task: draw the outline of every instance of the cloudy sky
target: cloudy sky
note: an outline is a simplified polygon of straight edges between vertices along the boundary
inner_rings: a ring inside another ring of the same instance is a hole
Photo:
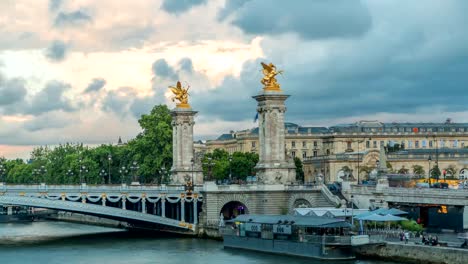
[[[389,122],[422,121],[439,122],[450,116],[455,122],[468,122],[468,97],[466,92],[468,80],[468,1],[443,0],[407,1],[381,0],[294,0],[288,1],[243,0],[0,0],[0,129],[0,157],[27,157],[33,146],[69,142],[83,142],[87,144],[113,143],[121,136],[125,141],[139,133],[137,118],[157,104],[166,103],[173,107],[167,87],[178,80],[190,85],[192,107],[199,112],[195,130],[196,138],[209,139],[223,132],[253,127],[256,104],[251,97],[261,90],[259,61],[273,62],[286,73],[278,78],[285,92],[292,95],[288,102],[287,120],[305,125],[330,125],[353,122],[363,119],[376,119]]]

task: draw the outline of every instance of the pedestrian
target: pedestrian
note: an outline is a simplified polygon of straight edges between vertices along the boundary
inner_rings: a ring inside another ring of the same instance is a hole
[[[407,244],[409,239],[409,233],[407,230],[404,234],[405,244]]]

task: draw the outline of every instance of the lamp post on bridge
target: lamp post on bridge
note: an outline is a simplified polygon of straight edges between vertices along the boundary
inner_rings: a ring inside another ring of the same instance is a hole
[[[74,174],[72,170],[70,169],[69,169],[66,174],[69,180],[67,181],[70,182],[72,185],[73,183],[73,178]]]
[[[43,178],[43,176],[47,171],[47,170],[43,165],[36,169],[33,169],[32,174],[33,176],[36,180],[39,185],[41,178]]]
[[[431,155],[429,155],[428,160],[429,167],[428,174],[428,181],[430,185],[431,179],[430,181],[431,177],[431,163],[432,159]]]
[[[232,165],[231,167],[232,159],[232,155],[229,155],[229,182],[231,185],[232,179]]]
[[[108,184],[111,184],[111,168],[112,156],[109,152],[108,157]]]
[[[99,174],[102,180],[102,184],[105,184],[105,177],[107,174],[104,169],[102,169]]]
[[[137,175],[136,177],[139,168],[140,168],[135,160],[134,162],[133,160],[132,166],[130,166],[130,170],[134,173],[132,173],[132,183],[139,183],[139,179],[137,179]]]
[[[80,178],[80,182],[81,184],[86,183],[86,173],[90,172],[89,171],[87,167],[83,165],[81,166],[80,167],[79,172]],[[85,173],[84,177],[83,174],[83,173]]]
[[[129,171],[128,170],[125,166],[122,166],[119,170],[119,171],[121,175],[121,183],[123,186],[124,182],[124,178],[126,178],[126,173],[127,175]]]
[[[0,164],[0,182],[4,182],[4,178],[6,170],[5,166],[2,164]]]
[[[208,180],[212,180],[212,168],[216,163],[212,161],[212,158],[210,157],[207,158],[208,161],[203,164],[207,166],[208,166]]]
[[[159,171],[160,179],[160,180],[159,184],[167,184],[168,180],[167,179],[167,172],[168,172],[164,164],[163,164]]]

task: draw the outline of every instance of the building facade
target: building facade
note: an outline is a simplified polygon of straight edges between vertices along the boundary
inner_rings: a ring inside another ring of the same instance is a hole
[[[468,178],[468,123],[454,123],[448,120],[443,123],[384,123],[376,121],[361,121],[351,124],[328,127],[305,127],[290,123],[285,123],[285,148],[288,156],[300,158],[304,163],[305,181],[313,181],[320,177],[326,181],[339,181],[341,177],[351,173],[356,178],[365,179],[369,173],[369,169],[376,168],[381,146],[385,149],[392,171],[407,171],[412,174],[414,165],[422,166],[426,173],[437,163],[441,170],[452,168],[455,172],[453,176],[457,178]],[[206,151],[210,152],[217,148],[224,149],[230,153],[237,152],[258,152],[258,128],[226,133],[215,140],[206,141]]]

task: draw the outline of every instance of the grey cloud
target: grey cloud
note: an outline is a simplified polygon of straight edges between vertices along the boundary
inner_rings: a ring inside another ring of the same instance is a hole
[[[85,93],[89,93],[98,91],[102,89],[106,84],[106,80],[102,78],[94,78],[91,82],[87,87],[84,92]]]
[[[129,108],[132,102],[133,98],[135,98],[136,94],[133,88],[129,87],[119,87],[118,89],[109,91],[103,100],[102,105],[102,111],[108,111],[113,112],[123,117],[127,115],[129,111]]]
[[[184,58],[179,61],[180,69],[188,73],[193,73],[194,69],[193,68],[193,64],[191,59],[189,58]]]
[[[47,49],[45,53],[45,56],[52,61],[58,62],[64,60],[67,52],[67,46],[64,42],[59,40],[55,40]]]
[[[44,114],[24,123],[24,128],[28,131],[32,132],[49,129],[58,129],[63,128],[74,122],[73,119],[68,118],[48,113],[49,114]]]
[[[56,11],[60,9],[63,4],[64,0],[49,0],[49,11]]]
[[[69,84],[58,81],[49,81],[43,89],[36,94],[34,96],[32,99],[28,109],[27,108],[27,113],[35,115],[39,115],[43,113],[57,110],[61,110],[67,112],[71,112],[76,110],[72,105],[71,101],[64,96],[65,91],[71,88]]]
[[[163,103],[162,100],[158,100],[157,98],[150,97],[147,97],[143,98],[135,98],[131,104],[129,109],[135,118],[138,119],[144,114],[148,114],[154,106],[154,105],[158,104]]]
[[[263,34],[274,35],[286,33],[296,33],[303,38],[308,39],[344,38],[361,36],[367,32],[371,27],[372,21],[371,16],[367,8],[358,0],[339,0],[317,1],[304,0],[286,1],[278,1],[273,4],[268,0],[252,0],[250,1],[236,1],[232,3],[228,2],[225,8],[221,10],[218,15],[219,19],[224,20],[231,14],[233,14],[232,24],[238,27],[248,34]]]
[[[159,59],[153,63],[152,67],[152,71],[155,76],[165,78],[165,79],[176,80],[178,79],[178,76],[172,67],[170,67],[165,59]]]
[[[170,13],[179,14],[187,11],[193,7],[196,6],[204,4],[208,1],[205,0],[164,0],[161,7],[165,11]]]
[[[76,10],[78,11],[68,12],[59,12],[56,17],[54,21],[54,26],[58,27],[75,26],[79,26],[85,24],[86,24],[92,21],[92,17],[84,11],[82,10]]]
[[[18,102],[22,102],[25,98],[27,91],[25,87],[25,80],[17,78],[13,79],[6,79],[0,72],[0,107],[2,107],[17,104]]]

